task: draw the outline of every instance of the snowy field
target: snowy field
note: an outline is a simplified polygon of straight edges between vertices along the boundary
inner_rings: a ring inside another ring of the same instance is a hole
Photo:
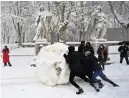
[[[50,87],[44,84],[42,84],[37,76],[37,71],[36,67],[30,67],[30,64],[34,57],[35,56],[12,56],[10,57],[11,61],[13,67],[3,67],[3,63],[1,66],[0,74],[1,78],[1,98],[105,98],[129,98],[129,66],[126,65],[125,60],[124,60],[123,64],[119,64],[119,54],[114,54],[116,55],[109,55],[110,59],[109,63],[113,63],[109,65],[106,65],[106,70],[104,71],[107,76],[115,82],[121,86],[119,87],[114,87],[108,83],[103,81],[104,85],[100,92],[96,92],[89,84],[84,82],[85,81],[79,80],[77,78],[77,81],[82,88],[84,89],[84,93],[80,95],[76,95],[75,92],[78,90],[74,87],[69,83],[66,85],[58,85],[54,87]],[[11,51],[10,55],[34,55],[34,48],[18,48]],[[117,46],[113,47],[109,47],[110,52],[117,52]]]

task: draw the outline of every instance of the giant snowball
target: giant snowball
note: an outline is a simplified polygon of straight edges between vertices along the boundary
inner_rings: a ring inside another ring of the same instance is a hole
[[[36,56],[36,60],[35,62],[38,69],[38,75],[41,81],[46,84],[50,86],[53,86],[57,84],[65,84],[69,82],[69,75],[70,71],[68,65],[67,65],[64,57],[63,56],[64,53],[66,53],[67,55],[68,51],[68,46],[62,43],[55,43],[57,44],[49,45],[47,46],[42,48],[39,53],[37,57]]]

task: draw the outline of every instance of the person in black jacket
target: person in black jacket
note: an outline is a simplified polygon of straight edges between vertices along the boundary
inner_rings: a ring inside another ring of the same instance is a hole
[[[94,82],[98,82],[98,79],[95,77],[99,76],[100,77],[105,81],[111,84],[115,87],[119,87],[119,85],[118,85],[109,79],[107,77],[103,72],[103,71],[101,67],[98,62],[98,60],[94,55],[90,54],[88,55],[89,61],[92,63],[90,63],[92,67],[93,72],[94,71],[92,76],[91,77],[91,81]],[[102,89],[103,85],[100,81],[99,86],[100,89],[101,87]]]
[[[105,63],[107,59],[107,50],[103,44],[100,44],[100,45],[97,51],[98,56],[98,60],[100,64],[103,68],[104,71],[105,67]]]
[[[80,94],[84,92],[82,88],[74,81],[74,77],[77,76],[84,80],[85,82],[89,82],[91,85],[93,87],[97,90],[95,91],[99,91],[99,90],[86,76],[85,78],[85,74],[83,70],[83,58],[81,54],[75,51],[75,47],[73,46],[71,46],[67,49],[69,49],[69,51],[68,55],[64,54],[64,56],[66,60],[66,61],[69,65],[70,71],[70,75],[69,82],[78,89],[78,93],[77,91],[76,94]]]
[[[103,85],[101,82],[101,80],[95,78],[95,82],[93,78],[92,78],[94,74],[95,69],[96,70],[98,70],[99,66],[96,64],[97,62],[96,58],[94,58],[95,56],[90,53],[92,52],[89,51],[85,52],[85,57],[83,67],[84,65],[84,69],[85,75],[86,73],[89,79],[90,79],[92,83],[98,83],[100,89],[101,87],[102,89]],[[98,66],[95,66],[96,65]]]
[[[88,51],[92,52],[90,53],[94,55],[94,51],[93,47],[92,47],[90,42],[87,42],[86,45],[85,52]]]
[[[85,47],[86,49],[85,45],[85,41],[81,41],[81,43],[79,47],[78,48],[78,52],[83,55],[84,55],[85,51]]]
[[[129,51],[129,49],[124,42],[118,49],[118,50],[120,53],[120,63],[122,63],[123,59],[124,57],[128,66],[129,64],[129,63],[127,51]]]

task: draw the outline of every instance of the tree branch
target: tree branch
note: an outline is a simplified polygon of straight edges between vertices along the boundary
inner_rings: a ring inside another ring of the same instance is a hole
[[[18,31],[16,25],[14,21],[14,18],[12,16],[12,22],[13,20],[14,27],[17,33],[18,33]]]
[[[113,8],[111,1],[109,1],[109,5],[112,13],[119,24],[123,27],[125,27],[119,20],[116,15]]]

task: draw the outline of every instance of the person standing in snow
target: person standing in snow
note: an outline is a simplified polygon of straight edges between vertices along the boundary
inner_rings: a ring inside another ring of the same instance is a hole
[[[98,60],[104,71],[105,67],[105,63],[107,59],[107,50],[103,44],[100,44],[100,45],[97,51],[98,56]]]
[[[7,66],[7,62],[10,67],[12,66],[9,59],[9,50],[7,46],[4,46],[4,49],[2,51],[3,55],[3,59],[4,67]]]
[[[86,49],[85,45],[85,41],[81,41],[81,43],[78,48],[78,52],[83,55],[85,52],[85,47]]]
[[[92,52],[90,53],[94,55],[94,51],[93,47],[92,47],[90,42],[87,42],[86,45],[85,52],[88,51]]]
[[[64,54],[64,59],[65,57],[66,61],[69,65],[70,71],[70,75],[69,82],[78,89],[78,93],[77,91],[76,94],[80,94],[84,92],[82,88],[74,81],[74,77],[77,76],[84,80],[85,82],[89,82],[91,85],[93,87],[97,90],[95,91],[99,91],[99,90],[89,79],[85,77],[85,74],[83,70],[83,66],[82,62],[83,64],[83,59],[82,55],[78,52],[75,51],[75,47],[74,46],[70,46],[68,49],[69,51],[68,55]]]
[[[122,63],[123,59],[124,57],[128,66],[129,65],[128,54],[127,53],[129,50],[129,48],[125,45],[127,44],[123,43],[122,44],[118,49],[118,50],[120,53],[120,63]]]

